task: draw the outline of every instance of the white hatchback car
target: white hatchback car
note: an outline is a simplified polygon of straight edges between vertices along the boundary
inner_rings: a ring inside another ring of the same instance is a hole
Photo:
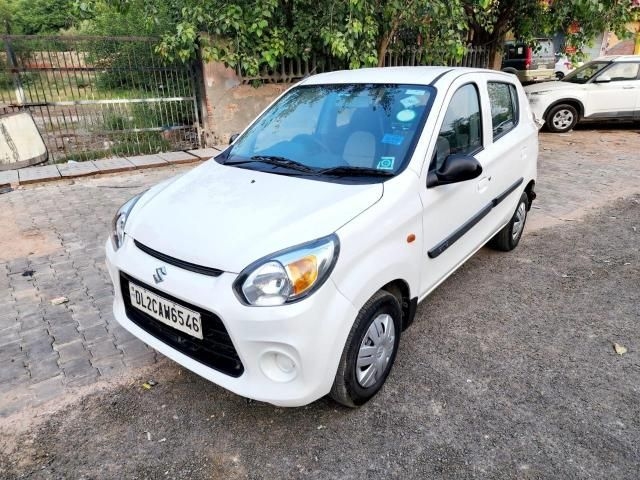
[[[546,125],[550,132],[566,132],[572,129],[578,122],[611,120],[640,121],[640,55],[602,57],[586,64],[570,73],[558,82],[550,82],[524,87],[538,125]]]
[[[417,304],[487,242],[504,251],[517,247],[534,194],[538,148],[537,131],[524,93],[515,76],[487,70],[437,67],[408,67],[334,72],[308,77],[278,98],[220,155],[185,174],[157,185],[126,203],[115,215],[112,235],[106,245],[108,268],[115,287],[114,315],[134,335],[188,369],[240,395],[282,406],[301,406],[328,394],[347,406],[360,406],[374,395],[386,380],[398,350],[401,332],[413,321]]]

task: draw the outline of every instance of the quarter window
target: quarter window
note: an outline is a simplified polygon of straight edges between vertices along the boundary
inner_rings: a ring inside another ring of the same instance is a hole
[[[479,94],[475,84],[467,84],[459,89],[452,98],[446,112],[444,120],[437,139],[436,150],[430,169],[438,169],[449,154],[471,154],[479,150],[482,146],[482,131]]]
[[[495,140],[511,130],[516,126],[518,121],[517,94],[515,86],[507,83],[489,82],[488,87],[492,118],[493,138]]]

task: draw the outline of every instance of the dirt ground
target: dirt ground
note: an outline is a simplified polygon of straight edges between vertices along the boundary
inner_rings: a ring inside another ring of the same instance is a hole
[[[398,478],[638,479],[640,470],[640,186],[632,194],[628,190],[587,212],[526,230],[519,248],[508,254],[483,249],[420,305],[415,323],[403,334],[399,354],[390,378],[380,394],[359,410],[347,410],[324,398],[305,408],[283,409],[240,398],[167,361],[62,407],[40,410],[37,423],[24,419],[26,428],[0,426],[0,479],[79,479],[238,479],[312,478],[323,479]],[[615,342],[628,350],[622,356],[614,351]],[[151,378],[158,384],[147,390],[141,385]],[[542,197],[540,203],[542,210],[549,201]],[[638,151],[629,152],[640,162]]]

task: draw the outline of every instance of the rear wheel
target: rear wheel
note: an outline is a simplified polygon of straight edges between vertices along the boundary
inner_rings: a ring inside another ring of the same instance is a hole
[[[516,209],[509,223],[498,232],[489,242],[489,247],[502,251],[510,251],[516,248],[523,233],[529,207],[529,199],[527,193],[523,192],[521,196]]]
[[[401,331],[401,319],[402,313],[400,304],[395,296],[388,292],[381,290],[365,303],[357,316],[346,343],[330,395],[335,401],[349,407],[356,407],[365,403],[377,393],[384,383],[390,371],[395,359],[399,343]]]
[[[555,72],[555,76],[557,80],[562,80],[564,77],[565,76],[563,72],[557,71],[559,72]]]
[[[574,106],[567,104],[561,104],[552,108],[548,113],[546,119],[546,125],[551,132],[558,133],[563,133],[572,129],[576,124],[578,120],[578,112]]]

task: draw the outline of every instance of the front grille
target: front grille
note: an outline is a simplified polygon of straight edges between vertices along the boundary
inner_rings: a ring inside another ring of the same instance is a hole
[[[195,264],[178,259],[159,252],[135,240],[134,239],[134,244],[142,251],[151,256],[164,262],[178,267],[183,269],[204,275],[216,277],[221,275],[224,271],[218,269]]]
[[[210,312],[185,302],[132,278],[121,272],[120,277],[121,288],[127,317],[134,323],[148,333],[187,356],[211,368],[233,377],[239,377],[245,371],[242,363],[223,323],[219,317]],[[146,313],[132,306],[129,291],[129,285],[130,281],[167,299],[200,313],[203,333],[203,341],[164,324],[158,321]]]

